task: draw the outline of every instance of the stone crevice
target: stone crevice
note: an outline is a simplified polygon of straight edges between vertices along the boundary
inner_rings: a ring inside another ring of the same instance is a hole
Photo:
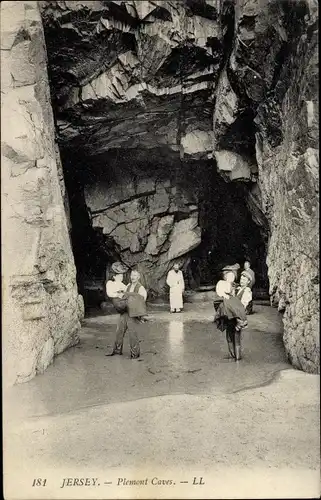
[[[120,201],[111,204],[106,206],[105,207],[98,210],[92,210],[90,215],[94,216],[101,213],[113,208],[118,207],[124,204],[143,197],[155,194],[156,193],[156,189],[153,190],[144,192],[144,194],[136,194],[130,197],[123,199]]]

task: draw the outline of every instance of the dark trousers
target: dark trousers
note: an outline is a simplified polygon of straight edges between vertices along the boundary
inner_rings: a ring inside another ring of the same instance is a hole
[[[253,313],[253,301],[251,301],[246,308],[246,314],[249,315]]]
[[[226,339],[228,344],[228,348],[230,353],[233,357],[235,357],[236,347],[240,349],[241,347],[241,330],[236,330],[236,325],[235,321],[229,321],[227,322],[226,331]]]
[[[140,321],[136,318],[130,318],[127,312],[125,312],[121,314],[120,313],[116,333],[116,338],[114,346],[114,353],[118,354],[122,354],[123,347],[124,335],[128,329],[129,334],[130,352],[132,358],[138,358],[140,355],[140,348],[138,336],[138,329],[140,325]]]

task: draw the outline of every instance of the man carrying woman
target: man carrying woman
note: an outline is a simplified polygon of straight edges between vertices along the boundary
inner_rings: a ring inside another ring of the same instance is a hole
[[[226,331],[226,336],[229,352],[233,358],[238,362],[241,358],[241,332],[247,325],[246,313],[244,305],[238,296],[235,284],[235,280],[237,271],[235,268],[224,268],[223,275],[223,279],[219,281],[216,286],[216,293],[220,299],[218,302],[214,321],[219,329],[222,331]]]
[[[131,359],[136,359],[140,357],[140,350],[138,332],[140,325],[147,320],[146,315],[147,313],[146,308],[147,290],[139,283],[140,273],[134,269],[130,276],[131,283],[126,286],[123,282],[124,275],[126,268],[119,262],[115,262],[111,268],[113,275],[107,282],[106,287],[106,291],[107,295],[111,300],[116,310],[120,313],[116,332],[116,336],[112,352],[106,354],[107,356],[122,355],[124,336],[128,328],[129,332],[130,354]]]

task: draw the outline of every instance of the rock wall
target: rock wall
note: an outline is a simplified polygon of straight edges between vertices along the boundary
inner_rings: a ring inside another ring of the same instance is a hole
[[[290,360],[296,367],[312,373],[318,372],[320,360],[319,333],[319,267],[318,234],[319,227],[318,198],[319,163],[318,142],[318,13],[316,1],[281,2],[252,0],[237,2],[235,11],[234,42],[227,69],[229,80],[233,83],[235,94],[227,84],[228,91],[220,96],[220,105],[226,112],[219,115],[219,127],[230,127],[235,119],[236,107],[235,103],[241,99],[252,109],[255,126],[256,159],[258,166],[258,185],[253,188],[248,201],[254,216],[267,235],[267,259],[271,301],[283,314],[285,347]]]
[[[62,143],[75,153],[81,144],[83,154],[93,157],[116,148],[158,148],[162,145],[174,152],[203,157],[212,154],[212,124],[213,88],[218,75],[223,53],[223,33],[217,16],[219,1],[210,2],[204,15],[195,14],[181,2],[163,2],[159,3],[134,1],[120,2],[51,2],[41,2],[50,66],[50,71],[57,122],[57,130]],[[75,43],[78,48],[74,55],[69,57]],[[66,64],[61,64],[64,57]]]
[[[103,227],[103,233],[113,238],[116,243],[121,260],[131,268],[136,267],[144,276],[145,283],[149,290],[149,297],[166,292],[165,281],[167,272],[174,263],[187,264],[190,252],[201,242],[201,229],[198,225],[198,217],[197,194],[191,189],[185,189],[172,179],[159,179],[151,174],[146,178],[142,177],[133,181],[132,176],[121,180],[118,184],[114,183],[106,185],[101,181],[85,188],[86,203],[90,210],[94,227]]]
[[[3,353],[4,385],[27,381],[37,373],[43,372],[56,355],[79,341],[78,333],[83,312],[82,298],[77,294],[76,275],[63,200],[63,180],[59,172],[61,168],[54,140],[55,136],[46,65],[47,63],[42,24],[37,2],[29,1],[12,2],[8,1],[1,4],[1,122],[2,176],[1,180],[2,208],[2,262],[3,296]]]
[[[284,331],[284,344],[290,360],[295,367],[311,373],[319,372],[320,362],[319,314],[320,307],[319,298],[319,137],[319,111],[317,4],[311,1],[307,6],[304,19],[292,19],[296,26],[296,32],[289,41],[291,48],[290,55],[282,69],[274,94],[260,104],[256,120],[258,131],[256,135],[256,144],[263,209],[269,219],[271,235],[268,246],[268,263],[271,299],[283,313]],[[286,89],[285,82],[289,83]],[[275,131],[272,135],[271,128]]]

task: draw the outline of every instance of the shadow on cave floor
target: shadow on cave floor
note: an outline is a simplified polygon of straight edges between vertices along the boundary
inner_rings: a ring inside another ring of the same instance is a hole
[[[292,369],[287,361],[283,346],[281,333],[282,329],[281,318],[277,311],[270,307],[255,304],[255,313],[249,317],[249,327],[243,332],[243,359],[239,364],[228,358],[224,334],[217,330],[213,323],[213,310],[211,302],[206,304],[185,304],[185,311],[180,314],[170,314],[165,306],[151,306],[149,311],[153,321],[140,326],[141,360],[129,360],[128,335],[125,336],[124,356],[105,357],[106,349],[113,341],[117,318],[115,314],[88,317],[84,320],[80,344],[58,356],[46,372],[25,384],[13,387],[10,400],[19,405],[14,414],[18,417],[63,413],[91,406],[136,400],[156,396],[182,394],[204,395],[229,394],[270,384],[282,369]]]

